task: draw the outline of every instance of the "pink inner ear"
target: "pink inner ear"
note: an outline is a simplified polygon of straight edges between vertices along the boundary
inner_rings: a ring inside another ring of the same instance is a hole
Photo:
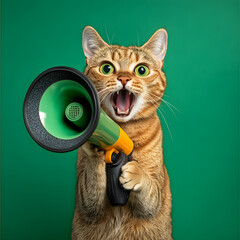
[[[128,108],[130,108],[130,96],[128,92],[129,91],[125,91],[123,90],[118,92],[120,93],[117,95],[116,102],[116,107],[120,109],[120,111],[124,111],[123,112],[127,111]]]
[[[166,30],[161,29],[159,30],[153,34],[153,35],[145,45],[143,45],[143,48],[146,48],[152,55],[156,60],[162,61],[164,58],[166,53],[167,47],[167,34]],[[159,65],[163,65],[162,63]]]

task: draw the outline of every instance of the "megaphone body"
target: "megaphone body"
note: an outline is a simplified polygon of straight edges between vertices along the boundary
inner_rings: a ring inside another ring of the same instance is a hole
[[[126,133],[101,109],[98,95],[96,90],[91,81],[83,74],[75,69],[67,67],[54,67],[43,72],[35,79],[29,88],[24,101],[23,112],[25,124],[29,133],[36,142],[45,149],[55,152],[66,152],[71,151],[79,147],[87,141],[101,148],[106,150],[106,154],[105,158],[107,169],[107,177],[114,181],[118,181],[115,183],[108,182],[108,192],[110,187],[112,190],[108,194],[112,205],[124,205],[126,202],[126,196],[124,200],[119,198],[119,192],[116,192],[118,198],[114,203],[114,192],[117,188],[124,193],[121,194],[125,196],[127,192],[119,186],[118,180],[120,172],[120,166],[126,163],[134,148],[133,143]],[[113,169],[118,169],[116,173]]]

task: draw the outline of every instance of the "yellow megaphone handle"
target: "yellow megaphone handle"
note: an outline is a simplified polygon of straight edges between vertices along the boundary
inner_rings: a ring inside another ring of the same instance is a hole
[[[112,155],[114,151],[117,155],[119,152],[119,151],[114,148],[109,149],[111,150],[106,150],[105,161],[107,163],[112,163]]]

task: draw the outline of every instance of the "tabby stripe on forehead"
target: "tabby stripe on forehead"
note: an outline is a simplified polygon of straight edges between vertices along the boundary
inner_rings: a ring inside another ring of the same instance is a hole
[[[117,50],[115,50],[112,54],[112,60],[116,60],[117,54],[116,56],[117,52],[119,56],[119,54]]]
[[[129,56],[130,59],[131,57],[132,61],[136,61],[136,63],[139,59],[139,55],[135,52],[131,51],[131,52]]]
[[[127,57],[128,55],[129,50],[127,49],[123,50],[124,52],[124,57]]]
[[[136,52],[135,55],[135,61],[139,61],[139,56]]]
[[[130,59],[133,53],[131,50],[129,57]]]
[[[119,55],[119,59],[123,58],[122,57],[121,52],[119,50],[117,51]]]

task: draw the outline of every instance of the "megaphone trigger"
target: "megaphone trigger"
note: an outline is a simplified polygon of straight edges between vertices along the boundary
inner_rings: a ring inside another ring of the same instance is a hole
[[[109,150],[106,150],[105,161],[107,163],[113,163],[112,158],[112,154],[114,153],[118,154],[120,152],[114,148],[113,148]]]

